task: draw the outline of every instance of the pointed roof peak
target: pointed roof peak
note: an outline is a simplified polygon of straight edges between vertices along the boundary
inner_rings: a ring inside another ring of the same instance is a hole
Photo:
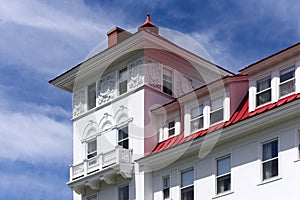
[[[145,22],[140,26],[139,26],[138,30],[140,31],[141,30],[147,30],[155,33],[158,34],[158,27],[151,21],[150,17],[150,13],[147,13]]]

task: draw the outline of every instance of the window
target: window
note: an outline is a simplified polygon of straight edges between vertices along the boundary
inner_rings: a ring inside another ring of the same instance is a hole
[[[210,123],[213,124],[215,123],[223,120],[223,98],[217,98],[219,99],[212,100],[211,103],[211,108],[210,119]]]
[[[129,143],[128,130],[128,126],[121,128],[118,130],[118,145],[122,146],[123,148],[128,149],[129,147]]]
[[[278,141],[277,139],[270,142],[266,143],[262,145],[262,166],[263,180],[265,180],[273,177],[278,176]]]
[[[119,199],[120,200],[129,200],[129,186],[128,185],[120,188],[119,189],[118,193]]]
[[[172,71],[165,68],[163,68],[163,92],[167,94],[172,95]]]
[[[95,107],[96,105],[96,84],[94,83],[88,86],[88,110],[89,110]]]
[[[201,105],[196,107],[192,109],[191,110],[191,122],[190,126],[191,128],[191,132],[195,132],[196,131],[203,128],[203,105]]]
[[[280,97],[281,97],[294,92],[295,90],[295,70],[294,66],[283,70],[280,73],[280,83],[279,87],[280,91]]]
[[[163,179],[163,199],[165,200],[170,198],[170,180],[169,176],[165,177]]]
[[[271,101],[271,78],[269,77],[262,79],[258,81],[257,80],[257,85],[256,102],[256,106],[259,106],[266,103]]]
[[[175,133],[175,121],[170,121],[168,124],[168,137],[170,137],[174,135]]]
[[[218,159],[217,160],[217,175],[216,179],[217,187],[217,194],[232,190],[231,189],[231,161],[230,156],[229,156]]]
[[[125,68],[119,71],[119,95],[121,95],[127,92],[127,68]]]
[[[93,140],[87,143],[87,159],[93,158],[93,157],[97,156],[97,140],[95,140],[97,139]]]
[[[92,195],[94,196],[87,197],[87,200],[97,200],[97,195]]]
[[[194,179],[194,171],[193,169],[189,169],[191,170],[183,171],[181,174],[181,200],[194,200],[194,185],[193,187]]]

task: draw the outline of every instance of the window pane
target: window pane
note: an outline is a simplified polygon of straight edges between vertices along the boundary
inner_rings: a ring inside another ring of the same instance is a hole
[[[281,97],[294,92],[295,90],[295,79],[293,79],[280,85],[280,97]]]
[[[163,92],[167,94],[172,95],[172,83],[168,82],[164,80],[163,83]]]
[[[263,163],[263,180],[276,176],[278,176],[278,159],[276,159]]]
[[[271,101],[271,89],[269,89],[261,93],[257,94],[256,100],[257,102],[257,106],[264,104]]]
[[[174,135],[175,133],[175,123],[176,122],[172,121],[168,123],[168,130],[169,128],[168,133],[169,137]]]
[[[119,93],[120,95],[126,93],[127,91],[127,80],[126,80],[122,82],[120,82],[119,87]]]
[[[192,185],[194,181],[194,171],[192,168],[191,170],[185,171],[181,173],[181,187],[186,187],[184,186]]]
[[[280,83],[281,83],[290,79],[294,78],[295,76],[295,71],[294,67],[289,67],[291,68],[288,68],[284,70],[283,69],[280,73]]]
[[[163,70],[163,80],[165,80],[169,82],[172,82],[172,71],[165,68]]]
[[[228,175],[217,178],[217,192],[218,194],[223,192],[228,191],[231,189],[231,176],[230,174]]]
[[[93,141],[87,143],[88,149],[87,153],[87,157],[88,159],[96,156],[97,154],[97,140],[93,140]]]
[[[119,188],[119,200],[129,200],[129,186],[124,186],[126,187]]]
[[[191,121],[191,132],[194,132],[195,131],[203,128],[203,117],[200,117]]]
[[[96,85],[95,83],[89,86],[88,87],[88,108],[89,110],[95,107],[96,105]]]
[[[211,101],[211,110],[213,111],[219,109],[223,107],[223,98],[217,98],[219,99],[215,99]]]
[[[196,107],[191,110],[191,119],[193,119],[199,116],[203,115],[203,105]]]
[[[264,144],[263,145],[263,161],[269,160],[269,159],[273,158],[278,157],[278,140],[277,140]]]
[[[127,68],[125,68],[119,71],[119,82],[123,82],[123,81],[127,80]]]
[[[118,130],[118,140],[122,140],[126,138],[128,138],[128,126],[124,127]]]
[[[189,187],[188,187],[181,190],[181,200],[194,200],[194,190],[193,186]]]
[[[169,193],[170,187],[170,179],[169,177],[165,177],[164,179],[163,177],[163,195],[164,199],[168,199],[170,195]]]
[[[211,124],[214,124],[215,123],[223,120],[223,109],[218,110],[213,112],[211,112],[211,116],[209,117],[211,117],[210,121],[211,119]]]
[[[258,81],[257,82],[257,92],[259,92],[266,89],[271,87],[271,78],[269,77],[262,79]]]
[[[231,168],[230,157],[225,157],[227,158],[224,158],[217,160],[217,176],[224,175],[222,174],[230,173]]]

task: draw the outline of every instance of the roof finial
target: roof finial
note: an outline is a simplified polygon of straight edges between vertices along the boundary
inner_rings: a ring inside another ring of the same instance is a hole
[[[141,30],[145,30],[156,33],[157,35],[158,33],[158,27],[152,23],[150,17],[150,13],[147,13],[145,22],[138,28],[139,32]]]

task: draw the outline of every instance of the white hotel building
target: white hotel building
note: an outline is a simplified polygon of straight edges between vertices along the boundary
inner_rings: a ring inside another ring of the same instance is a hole
[[[117,27],[108,32],[108,48],[48,82],[73,94],[73,162],[70,166],[70,179],[67,184],[74,192],[74,200],[193,200],[208,200],[212,199],[229,200],[267,199],[278,200],[286,199],[299,200],[300,156],[300,43],[296,44],[246,67],[235,74],[212,63],[178,46],[159,35],[158,27],[153,24],[148,15],[145,23],[139,27],[137,32],[133,34]]]

